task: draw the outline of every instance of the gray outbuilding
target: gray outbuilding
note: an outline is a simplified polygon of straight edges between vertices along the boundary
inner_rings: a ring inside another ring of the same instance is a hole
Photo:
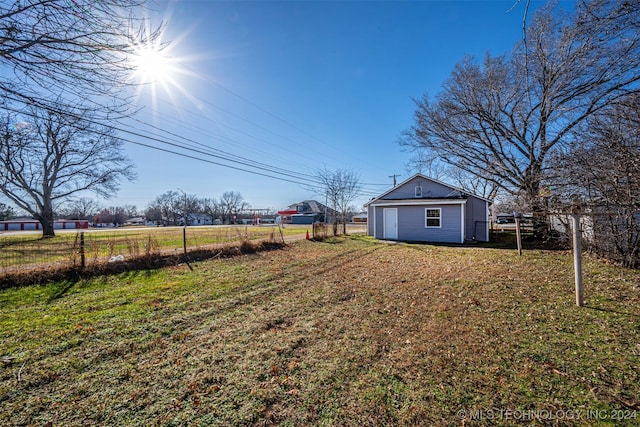
[[[489,218],[491,201],[485,198],[473,195],[419,173],[363,205],[368,212],[367,234],[378,239],[415,242],[461,243],[473,241],[484,242],[489,241]]]

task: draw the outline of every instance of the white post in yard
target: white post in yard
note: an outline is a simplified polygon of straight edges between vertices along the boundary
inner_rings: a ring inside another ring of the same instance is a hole
[[[522,254],[522,242],[520,224],[521,213],[519,212],[513,212],[514,217],[515,221],[516,235],[517,243],[518,255],[521,256]]]
[[[584,306],[583,293],[582,273],[581,258],[581,247],[580,224],[580,215],[578,209],[575,209],[572,215],[573,235],[574,266],[575,274],[575,281],[576,303],[577,306]]]

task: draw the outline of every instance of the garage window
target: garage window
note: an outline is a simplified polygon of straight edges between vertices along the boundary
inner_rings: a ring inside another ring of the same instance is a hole
[[[425,211],[425,228],[441,228],[441,208],[426,208]]]

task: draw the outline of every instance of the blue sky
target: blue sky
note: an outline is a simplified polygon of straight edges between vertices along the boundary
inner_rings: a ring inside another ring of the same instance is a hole
[[[262,170],[128,134],[127,139],[224,164],[297,181],[288,182],[126,143],[126,152],[137,165],[137,182],[123,184],[119,193],[103,205],[133,204],[143,210],[152,199],[168,190],[179,190],[202,197],[218,198],[225,191],[238,191],[253,208],[285,208],[288,204],[311,198],[322,200],[322,195],[297,179],[320,169],[349,169],[358,174],[367,192],[356,203],[361,206],[372,194],[385,192],[392,184],[391,174],[400,174],[400,182],[411,175],[406,166],[410,156],[396,142],[401,132],[413,124],[414,98],[437,94],[456,63],[468,54],[481,58],[488,52],[494,55],[508,53],[521,38],[525,1],[450,1],[231,1],[181,0],[158,2],[153,19],[164,18],[166,25],[165,40],[172,42],[165,51],[176,67],[170,78],[139,90],[136,102],[142,109],[130,126],[141,133],[181,145],[192,144],[198,151],[221,150],[245,163],[260,162]],[[531,10],[545,3],[533,1]]]

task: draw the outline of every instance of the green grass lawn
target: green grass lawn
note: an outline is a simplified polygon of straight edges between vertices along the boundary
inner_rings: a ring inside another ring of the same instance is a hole
[[[528,250],[519,258],[514,250],[379,243],[365,237],[347,237],[320,242],[300,241],[283,250],[207,261],[186,266],[0,291],[0,425],[482,425],[640,425],[640,272],[624,269],[589,258],[584,260],[585,307],[575,306],[571,252]]]

